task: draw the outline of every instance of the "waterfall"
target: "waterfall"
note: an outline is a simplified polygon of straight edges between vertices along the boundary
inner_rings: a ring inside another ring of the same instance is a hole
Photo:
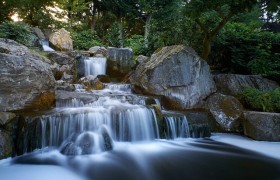
[[[56,51],[49,46],[49,41],[45,39],[40,40],[39,42],[43,49],[43,51]]]
[[[172,139],[179,138],[183,138],[190,137],[190,134],[187,119],[185,116],[178,116],[180,117],[172,116],[167,116],[169,117],[164,117],[166,123],[167,129],[167,138]]]
[[[102,75],[106,74],[106,60],[107,62],[106,58],[102,57],[89,57],[85,59],[84,60],[85,72],[85,76],[92,75]]]

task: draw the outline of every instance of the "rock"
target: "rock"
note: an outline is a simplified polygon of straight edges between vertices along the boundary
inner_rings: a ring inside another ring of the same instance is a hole
[[[39,29],[36,25],[36,27],[33,27],[32,29],[35,34],[40,40],[45,39],[46,39],[45,35],[43,33],[40,28]]]
[[[49,52],[47,55],[50,60],[60,65],[66,65],[73,64],[74,60],[75,59],[62,52]]]
[[[72,51],[73,49],[73,44],[72,39],[70,33],[63,28],[56,32],[52,33],[49,38],[50,43],[55,47],[55,49],[62,51]]]
[[[135,64],[135,63],[133,60],[133,54],[132,49],[128,48],[117,48],[109,47],[107,50],[107,74],[112,77],[121,76],[122,76],[130,72],[131,71]]]
[[[272,113],[260,112],[246,111],[248,112],[244,112],[244,116],[245,120],[244,121],[244,134],[256,140],[269,141],[280,141],[280,113]]]
[[[6,54],[0,52],[0,80],[1,84],[0,89],[0,111],[5,111],[20,110],[28,108],[35,109],[46,109],[53,105],[55,97],[55,80],[52,74],[49,64],[42,61],[42,57],[35,54],[26,47],[15,42],[11,40],[7,40],[0,39],[0,49],[7,49]]]
[[[207,108],[209,109],[215,120],[220,130],[224,132],[241,132],[242,130],[242,123],[243,107],[241,103],[234,97],[233,96],[225,95],[219,93],[215,93],[207,99],[206,104]]]
[[[12,137],[7,134],[7,133],[0,129],[0,159],[5,159],[3,158],[11,157],[13,149],[13,146]]]
[[[138,56],[136,61],[140,64],[148,59],[149,57],[141,55]]]
[[[107,53],[107,49],[105,47],[95,46],[93,47],[91,47],[88,51],[90,55],[96,56],[100,56],[105,57]]]
[[[14,56],[18,56],[30,58],[39,60],[47,63],[51,63],[51,61],[46,58],[45,58],[34,51],[33,51],[29,49],[25,46],[14,41],[13,40],[0,38],[0,53],[14,55]]]
[[[248,87],[252,87],[258,89],[262,91],[267,91],[275,89],[280,86],[275,82],[267,79],[257,75],[247,75],[227,74],[220,74],[214,76],[214,80],[216,84],[217,90],[217,91],[222,93],[235,96],[242,92],[244,88]]]
[[[177,108],[181,109],[192,108],[198,106],[202,100],[208,96],[216,90],[214,82],[210,73],[208,64],[197,55],[194,50],[189,47],[179,45],[177,46],[171,46],[162,48],[159,52],[154,53],[150,59],[144,62],[137,67],[134,73],[130,76],[129,81],[142,89],[146,93],[157,95],[162,95],[166,99],[163,105],[170,108]]]
[[[13,113],[7,112],[0,112],[0,126],[3,126],[10,122],[12,119],[16,117],[17,116]]]
[[[85,77],[84,77],[79,80],[79,83],[84,85],[86,90],[98,90],[103,89],[104,85],[103,84],[96,76],[90,75]]]

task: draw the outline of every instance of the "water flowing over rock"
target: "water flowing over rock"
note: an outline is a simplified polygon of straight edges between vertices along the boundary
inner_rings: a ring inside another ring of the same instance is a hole
[[[267,141],[280,141],[280,113],[274,113],[258,112],[248,111],[244,113],[244,119],[245,117],[244,124],[244,134],[256,140]]]
[[[0,80],[1,84],[0,89],[0,111],[5,111],[18,110],[26,108],[45,109],[53,105],[54,99],[55,81],[49,66],[47,63],[43,62],[44,58],[43,58],[31,51],[26,47],[15,42],[11,40],[0,40],[0,51],[3,53],[0,53]],[[1,51],[1,50],[5,49],[5,52]]]
[[[133,60],[133,54],[132,49],[128,48],[117,48],[109,47],[107,50],[107,54],[108,64],[107,68],[108,72],[108,75],[112,77],[121,76],[121,77],[131,71],[135,64]]]
[[[72,39],[70,33],[63,28],[56,32],[52,33],[49,38],[50,43],[58,50],[63,51],[72,51],[73,49],[73,44]]]
[[[243,130],[239,127],[242,127],[242,123],[243,107],[242,105],[235,97],[221,94],[219,93],[215,93],[214,95],[210,96],[207,100],[206,105],[208,109],[209,109],[215,120],[220,130],[225,132],[239,132]]]
[[[242,92],[243,89],[247,87],[252,87],[258,89],[262,91],[267,91],[275,89],[280,86],[275,82],[267,79],[257,75],[247,75],[227,74],[220,74],[214,76],[214,80],[216,84],[217,90],[219,92],[220,92],[224,94],[232,95],[234,96]]]
[[[138,66],[137,68],[130,78],[130,82],[140,87],[147,93],[158,95],[162,95],[172,102],[165,103],[170,105],[173,101],[175,108],[190,108],[195,107],[198,103],[216,90],[215,85],[209,70],[209,67],[206,62],[199,57],[191,48],[183,46],[170,46],[162,48],[159,52],[153,54],[151,58]]]

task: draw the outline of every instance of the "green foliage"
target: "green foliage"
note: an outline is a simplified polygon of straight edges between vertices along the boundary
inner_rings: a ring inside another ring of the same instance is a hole
[[[11,39],[16,41],[27,46],[31,46],[32,44],[33,36],[32,31],[26,24],[22,23],[18,23],[10,21],[7,21],[0,24],[0,37],[3,38]]]
[[[119,31],[120,31],[119,27],[119,23],[115,22],[116,23],[113,23],[107,31],[107,34],[106,39],[109,45],[110,46],[117,47],[121,47],[121,43],[122,39],[120,39],[120,35]]]
[[[213,46],[214,52],[212,58],[218,60],[216,64],[220,63],[222,66],[231,68],[230,71],[236,73],[255,74],[259,74],[265,76],[274,77],[278,77],[280,74],[280,44],[279,46],[280,38],[280,34],[276,34],[269,32],[265,32],[259,29],[256,29],[241,23],[229,23],[225,28],[218,37]]]
[[[96,46],[101,46],[102,44],[100,40],[95,31],[93,31],[89,29],[90,30],[85,30],[78,32],[74,32],[72,33],[73,37],[73,45],[75,49],[82,50],[87,50],[91,47]]]
[[[257,89],[250,87],[246,87],[241,94],[242,101],[248,106],[248,108],[259,111],[272,112],[280,112],[280,88],[278,88],[273,91],[263,92]]]
[[[126,39],[125,44],[126,47],[129,47],[133,49],[134,56],[135,55],[139,55],[143,53],[144,49],[144,37],[141,35],[132,35],[131,37]]]

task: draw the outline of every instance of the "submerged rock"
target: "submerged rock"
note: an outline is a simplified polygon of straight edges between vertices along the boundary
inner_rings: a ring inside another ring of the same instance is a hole
[[[258,112],[248,111],[244,113],[244,119],[245,117],[244,124],[244,134],[256,140],[269,141],[280,141],[280,113],[274,113]]]
[[[242,105],[235,97],[221,94],[219,93],[215,93],[214,95],[210,96],[207,100],[206,105],[208,109],[209,109],[215,120],[218,126],[218,129],[225,132],[238,132],[242,131],[242,119],[243,107]]]
[[[205,98],[215,91],[216,89],[214,82],[210,73],[208,64],[198,56],[194,50],[189,47],[179,45],[177,46],[171,46],[162,48],[159,52],[154,53],[150,59],[140,64],[135,71],[129,78],[130,82],[140,87],[145,92],[150,94],[163,95],[167,101],[165,105],[174,106],[170,108],[179,108],[183,109],[188,108],[192,108],[196,106]]]
[[[0,50],[5,48],[5,53],[0,53],[0,80],[1,84],[0,89],[0,111],[4,111],[19,110],[27,108],[36,109],[45,109],[50,107],[53,105],[55,97],[55,80],[51,71],[49,64],[45,63],[43,58],[31,51],[26,47],[15,42],[11,40],[6,40],[0,39]]]
[[[275,82],[270,80],[269,80],[258,75],[246,75],[228,74],[220,74],[214,76],[214,80],[216,84],[217,90],[219,92],[230,95],[236,95],[242,92],[244,88],[249,87],[255,88],[260,90],[261,91],[267,91],[275,89],[280,86]]]
[[[73,42],[70,33],[63,28],[56,32],[52,33],[49,38],[50,43],[55,47],[55,49],[62,51],[72,51],[73,49]]]

